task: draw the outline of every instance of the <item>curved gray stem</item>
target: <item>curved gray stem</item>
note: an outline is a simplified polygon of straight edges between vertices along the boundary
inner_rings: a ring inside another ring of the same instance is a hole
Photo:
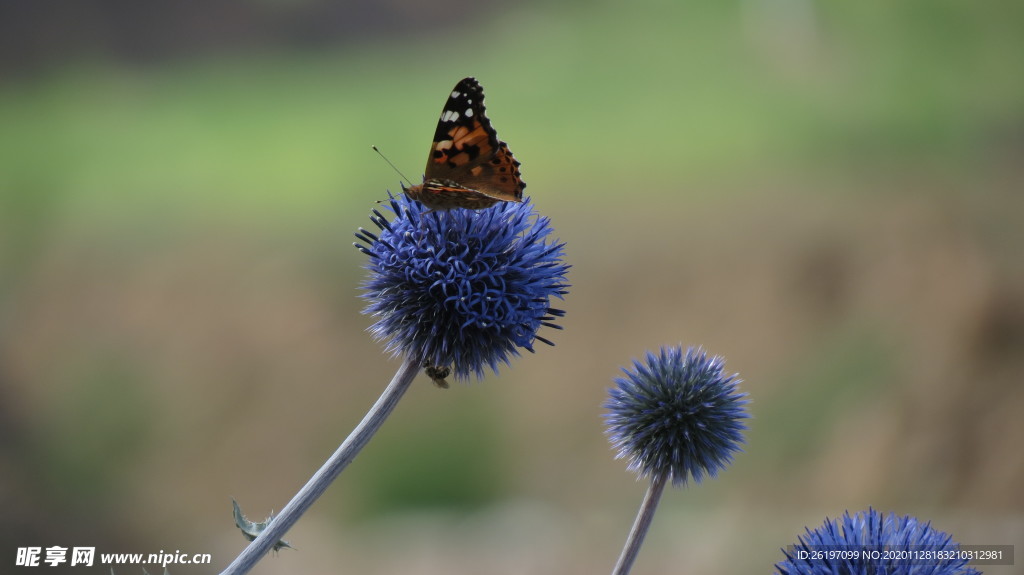
[[[420,359],[407,356],[390,383],[363,419],[344,441],[335,452],[270,523],[264,531],[244,549],[241,553],[220,575],[240,575],[248,572],[300,518],[355,457],[380,427],[409,387],[420,368]]]
[[[667,474],[653,476],[639,511],[618,561],[611,575],[627,575],[631,568],[637,556],[650,525],[667,481]]]

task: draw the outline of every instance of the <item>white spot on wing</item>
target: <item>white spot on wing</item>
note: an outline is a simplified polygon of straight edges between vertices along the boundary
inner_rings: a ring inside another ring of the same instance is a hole
[[[458,98],[462,95],[461,94],[459,91],[455,90],[453,90],[451,94],[451,98]]]
[[[465,115],[468,117],[472,117],[473,115],[473,109],[470,108],[465,111]]]
[[[452,122],[457,121],[459,117],[459,112],[452,110],[444,110],[441,116],[441,121],[448,122]]]

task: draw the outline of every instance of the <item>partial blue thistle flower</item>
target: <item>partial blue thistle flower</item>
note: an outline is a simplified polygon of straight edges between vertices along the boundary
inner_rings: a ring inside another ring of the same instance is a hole
[[[775,565],[777,573],[783,575],[979,575],[980,571],[968,566],[968,559],[957,553],[943,553],[936,556],[932,552],[954,552],[960,547],[950,535],[933,528],[929,522],[923,523],[911,516],[897,517],[893,512],[885,516],[871,508],[851,516],[848,511],[838,520],[826,519],[823,525],[814,530],[807,529],[805,536],[798,537],[799,543],[783,550],[786,560]],[[901,551],[919,552],[916,556],[897,553]]]
[[[361,228],[356,236],[361,242],[354,245],[370,258],[366,264],[369,276],[362,286],[367,305],[364,311],[376,319],[370,330],[375,338],[386,342],[386,350],[393,355],[407,354],[420,359],[440,386],[449,366],[456,379],[468,379],[471,373],[481,380],[487,367],[497,373],[499,363],[509,364],[520,348],[534,353],[534,341],[555,345],[549,340],[536,334],[540,327],[562,328],[553,322],[565,312],[550,306],[552,298],[562,299],[567,292],[566,273],[569,267],[562,262],[564,243],[548,238],[552,231],[548,218],[536,215],[532,202],[504,202],[484,210],[453,209],[432,211],[403,195],[392,198],[386,206],[395,216],[390,221],[376,209],[370,219],[380,231],[376,234]]]
[[[713,477],[730,462],[744,440],[741,432],[748,427],[741,421],[749,417],[745,409],[747,393],[738,392],[737,385],[740,381],[735,374],[728,375],[723,372],[723,359],[716,356],[710,357],[701,348],[689,348],[685,352],[679,346],[661,349],[658,355],[648,351],[645,364],[634,360],[634,370],[623,369],[625,377],[617,378],[605,404],[607,433],[620,458],[629,459],[628,468],[647,477],[668,477],[676,485],[685,484],[690,477],[699,484],[706,476]]]

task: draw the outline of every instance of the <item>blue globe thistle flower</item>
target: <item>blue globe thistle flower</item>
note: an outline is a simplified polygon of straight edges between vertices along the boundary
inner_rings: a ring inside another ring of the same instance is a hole
[[[660,349],[658,356],[648,351],[645,364],[634,360],[634,371],[623,369],[625,377],[617,378],[605,404],[607,432],[620,458],[629,459],[629,469],[651,477],[668,476],[674,485],[685,484],[691,476],[699,484],[705,476],[713,477],[731,461],[734,452],[741,451],[743,420],[749,417],[744,408],[747,394],[737,391],[738,376],[724,374],[722,357],[709,357],[701,348],[690,348],[685,351],[678,347]]]
[[[786,560],[776,565],[777,573],[785,575],[979,575],[980,571],[968,566],[968,560],[955,552],[959,546],[950,536],[911,516],[897,517],[893,512],[885,516],[870,508],[852,516],[846,511],[840,520],[826,520],[822,526],[812,531],[807,528],[806,535],[798,538],[799,543],[783,550]]]
[[[471,373],[481,380],[486,366],[497,373],[499,363],[508,364],[521,348],[533,352],[534,340],[550,345],[554,343],[536,333],[541,326],[562,329],[552,321],[564,315],[564,311],[550,307],[552,297],[562,299],[568,287],[565,276],[569,266],[562,262],[564,243],[547,239],[552,231],[548,218],[537,216],[531,201],[504,203],[482,210],[455,209],[431,211],[404,196],[392,197],[387,207],[395,215],[390,222],[376,209],[370,219],[379,229],[379,236],[360,227],[356,247],[370,257],[366,265],[369,276],[362,286],[367,304],[364,312],[377,319],[370,329],[375,338],[386,342],[386,348],[392,355],[407,354],[422,361],[432,379],[441,386],[450,366],[456,379],[467,379]]]

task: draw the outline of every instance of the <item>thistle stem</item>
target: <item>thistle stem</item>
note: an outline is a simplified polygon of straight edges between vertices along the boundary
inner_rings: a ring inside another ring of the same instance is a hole
[[[419,370],[421,361],[417,358],[407,356],[390,383],[366,415],[335,452],[270,523],[264,531],[242,551],[242,552],[220,575],[240,575],[249,572],[262,557],[272,548],[311,506],[367,443],[380,427],[409,387]]]
[[[653,476],[625,545],[614,569],[611,575],[627,575],[629,572],[652,522],[654,514],[656,510],[667,481],[667,473]]]

